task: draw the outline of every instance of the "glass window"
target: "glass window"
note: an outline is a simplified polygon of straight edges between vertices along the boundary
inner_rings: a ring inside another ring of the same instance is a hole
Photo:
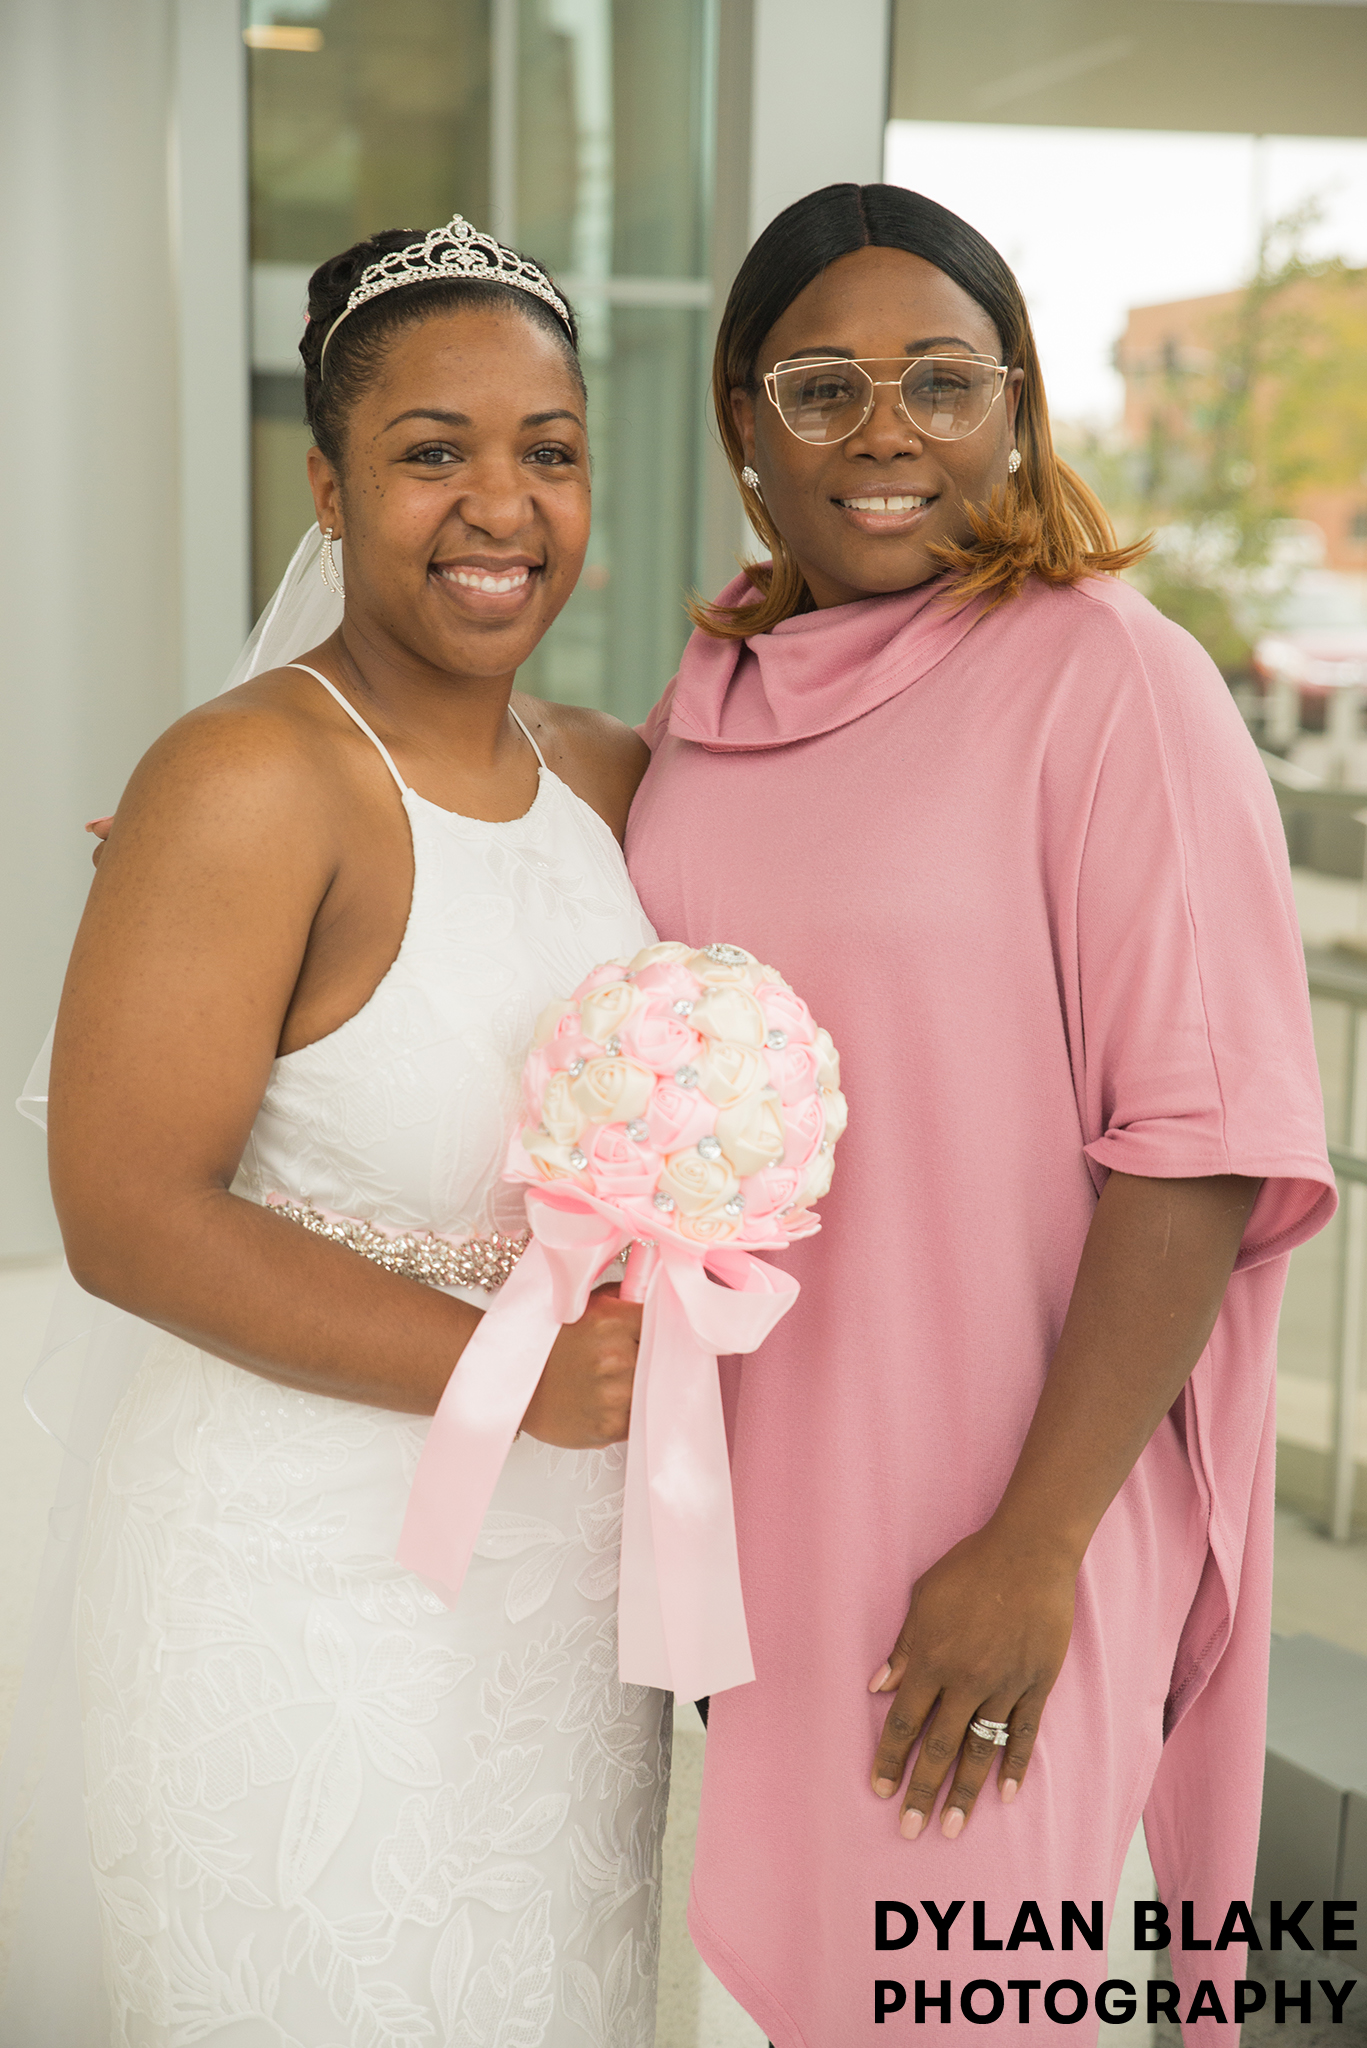
[[[594,462],[594,533],[583,582],[521,678],[531,690],[640,719],[671,675],[688,629],[682,600],[698,579],[709,287],[715,0],[425,0],[253,0],[248,23],[252,164],[254,592],[261,607],[310,517],[297,345],[308,273],[322,258],[381,227],[437,225],[457,209],[544,261],[564,285],[581,318]]]

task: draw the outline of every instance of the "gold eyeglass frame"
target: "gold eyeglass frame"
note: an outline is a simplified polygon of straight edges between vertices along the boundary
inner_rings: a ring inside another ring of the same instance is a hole
[[[926,363],[972,364],[995,371],[995,389],[980,421],[962,435],[940,436],[915,424],[903,396],[896,408],[918,436],[945,442],[966,439],[981,429],[1004,390],[1010,367],[987,355],[969,354],[954,356],[931,354],[907,360],[899,379],[874,379],[866,365],[901,360],[895,357],[862,359],[845,357],[784,359],[764,375],[763,382],[766,394],[786,429],[796,438],[810,446],[835,446],[859,432],[872,416],[878,389],[894,387],[901,393],[910,372]],[[777,400],[776,376],[786,370],[817,369],[827,367],[858,368],[868,381],[869,389],[865,410],[858,422],[845,433],[832,439],[810,440],[790,424]]]

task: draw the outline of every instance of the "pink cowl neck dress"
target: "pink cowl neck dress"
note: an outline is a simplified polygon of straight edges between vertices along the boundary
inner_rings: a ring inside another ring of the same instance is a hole
[[[967,1981],[993,1979],[1039,2038],[1087,2043],[1099,2029],[1072,1992],[1042,1993],[1063,1978],[1095,1991],[1107,1959],[1063,1932],[1061,1902],[1110,1904],[1141,1811],[1163,1898],[1192,1902],[1192,1933],[1213,1942],[1231,1900],[1251,1898],[1260,1802],[1270,1604],[1275,1329],[1289,1251],[1331,1217],[1334,1198],[1283,832],[1268,782],[1224,682],[1198,646],[1125,584],[1095,579],[1064,589],[1035,583],[991,612],[947,608],[945,582],[795,618],[745,644],[692,636],[678,676],[644,730],[654,754],[630,818],[628,866],[661,937],[742,943],[784,973],[835,1037],[851,1114],[819,1235],[782,1256],[802,1295],[758,1354],[725,1365],[741,1564],[757,1679],[713,1699],[690,1914],[699,1951],[779,2048],[836,2048],[915,2037],[914,1984],[951,1987],[947,2011],[923,2009],[934,2038],[981,2036],[959,2005]],[[963,1837],[904,1842],[868,1780],[887,1700],[865,1690],[900,1629],[913,1580],[992,1513],[1019,1453],[1062,1322],[1097,1195],[1112,1168],[1142,1176],[1265,1176],[1222,1312],[1192,1379],[1100,1524],[1079,1577],[1075,1630],[1020,1797],[1007,1808],[987,1789]],[[1187,2042],[1234,2042],[1231,1992],[1245,1948],[1161,1955],[1156,1973],[1180,1982]],[[920,1915],[914,1944],[875,1950],[875,1901],[908,1901]],[[921,1902],[966,1901],[941,1953]],[[902,1981],[908,2006],[874,2027],[876,1979]]]

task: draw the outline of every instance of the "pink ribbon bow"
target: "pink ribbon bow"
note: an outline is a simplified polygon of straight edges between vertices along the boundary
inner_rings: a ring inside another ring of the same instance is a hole
[[[618,1602],[619,1676],[626,1683],[665,1688],[691,1700],[747,1682],[754,1677],[741,1589],[717,1356],[752,1352],[797,1298],[797,1281],[734,1247],[692,1246],[664,1227],[629,1262],[623,1294],[645,1302],[629,1429]],[[527,1211],[532,1240],[462,1353],[435,1413],[411,1491],[397,1555],[454,1606],[500,1472],[560,1327],[583,1316],[594,1282],[627,1244],[641,1243],[644,1224],[578,1187],[561,1182],[527,1189]]]

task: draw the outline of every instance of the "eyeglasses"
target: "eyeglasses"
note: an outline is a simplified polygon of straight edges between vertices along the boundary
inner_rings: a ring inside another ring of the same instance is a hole
[[[903,359],[799,359],[780,362],[764,378],[765,391],[788,429],[799,439],[815,444],[840,442],[857,432],[870,417],[878,388],[897,387],[902,414],[918,433],[937,440],[957,440],[976,432],[1005,388],[1007,367],[984,355],[924,356],[907,363],[897,379],[874,379],[868,367]]]

